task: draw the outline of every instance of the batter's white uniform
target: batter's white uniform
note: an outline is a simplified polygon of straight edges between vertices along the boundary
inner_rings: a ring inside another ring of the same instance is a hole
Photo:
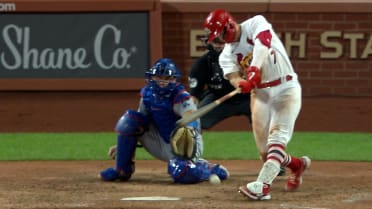
[[[261,72],[261,84],[251,92],[252,127],[256,142],[257,147],[263,160],[266,160],[268,145],[273,144],[281,144],[286,147],[292,136],[296,119],[301,108],[301,87],[298,80],[285,49],[283,45],[272,28],[271,24],[261,15],[257,15],[241,23],[241,34],[240,41],[225,45],[225,47],[219,58],[220,65],[223,69],[225,77],[229,73],[241,71],[240,61],[249,54],[253,52],[253,57],[251,65],[259,68]],[[263,32],[270,33],[272,37],[271,41],[269,40],[259,40],[264,38],[258,35]]]

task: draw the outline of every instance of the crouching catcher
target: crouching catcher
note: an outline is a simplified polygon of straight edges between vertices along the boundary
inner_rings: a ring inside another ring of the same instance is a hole
[[[226,180],[229,174],[226,168],[218,164],[213,164],[201,158],[203,151],[203,142],[199,120],[194,121],[186,125],[186,127],[176,127],[176,121],[196,110],[196,106],[193,102],[190,95],[179,81],[180,73],[172,59],[162,58],[157,61],[145,74],[146,85],[141,90],[139,105],[137,111],[128,109],[118,121],[115,128],[118,134],[116,146],[110,148],[109,155],[115,159],[115,167],[108,168],[100,172],[101,179],[105,181],[129,181],[135,171],[135,152],[139,143],[150,154],[157,159],[168,162],[168,172],[175,183],[188,184],[196,183],[208,180],[211,174],[216,174],[222,180]]]

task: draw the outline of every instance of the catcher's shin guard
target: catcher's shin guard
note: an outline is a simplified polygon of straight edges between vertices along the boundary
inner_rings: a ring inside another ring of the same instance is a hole
[[[139,112],[132,110],[128,110],[118,121],[116,125],[115,130],[119,133],[117,139],[117,148],[116,165],[116,169],[119,175],[119,179],[124,180],[128,180],[134,172],[135,170],[134,160],[135,152],[137,144],[137,137],[142,134],[144,129],[148,126],[149,120],[146,116]]]
[[[188,184],[192,184],[208,180],[210,175],[211,175],[211,172],[207,163],[194,163],[190,160],[187,160],[175,158],[168,161],[168,174],[171,176],[175,183]]]
[[[119,179],[124,181],[129,180],[132,174],[134,173],[135,169],[134,159],[137,142],[136,138],[132,136],[128,136],[120,135],[119,133],[117,140],[117,148],[116,167],[116,171],[117,171],[119,175]]]
[[[116,159],[116,167],[114,168],[109,168],[104,170],[100,172],[101,179],[105,181],[115,181],[117,180],[126,181],[130,179],[135,170],[135,164],[133,160],[134,160],[136,146],[137,144],[137,140],[133,137],[124,136],[119,134],[117,138],[117,151],[115,161]]]
[[[105,170],[101,172],[101,176],[103,180],[112,181],[117,179],[125,181],[129,180],[131,176],[135,170],[134,158],[137,145],[137,137],[142,134],[144,129],[148,126],[149,120],[146,116],[139,112],[132,110],[128,110],[118,121],[116,125],[115,129],[118,133],[117,139],[116,156],[116,169],[110,168]]]
[[[225,180],[230,176],[229,172],[226,167],[223,166],[219,164],[216,164],[211,167],[211,174],[216,174],[221,180]]]

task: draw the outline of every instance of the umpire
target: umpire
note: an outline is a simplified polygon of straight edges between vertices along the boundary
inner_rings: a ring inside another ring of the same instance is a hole
[[[227,94],[235,89],[228,80],[224,79],[222,70],[219,65],[218,57],[224,47],[224,43],[215,42],[205,45],[209,51],[195,61],[189,73],[189,82],[190,92],[199,108],[206,105]],[[211,128],[219,122],[227,118],[234,116],[245,115],[247,118],[249,123],[251,123],[250,94],[238,94],[222,103],[214,109],[201,118],[201,123],[202,129],[207,129]]]

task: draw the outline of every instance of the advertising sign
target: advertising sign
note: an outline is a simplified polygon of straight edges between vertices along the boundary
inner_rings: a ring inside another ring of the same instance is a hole
[[[53,78],[95,78],[143,78],[144,72],[149,66],[150,55],[149,50],[149,16],[147,12],[125,12],[121,13],[16,13],[1,14],[0,22],[0,78]]]

